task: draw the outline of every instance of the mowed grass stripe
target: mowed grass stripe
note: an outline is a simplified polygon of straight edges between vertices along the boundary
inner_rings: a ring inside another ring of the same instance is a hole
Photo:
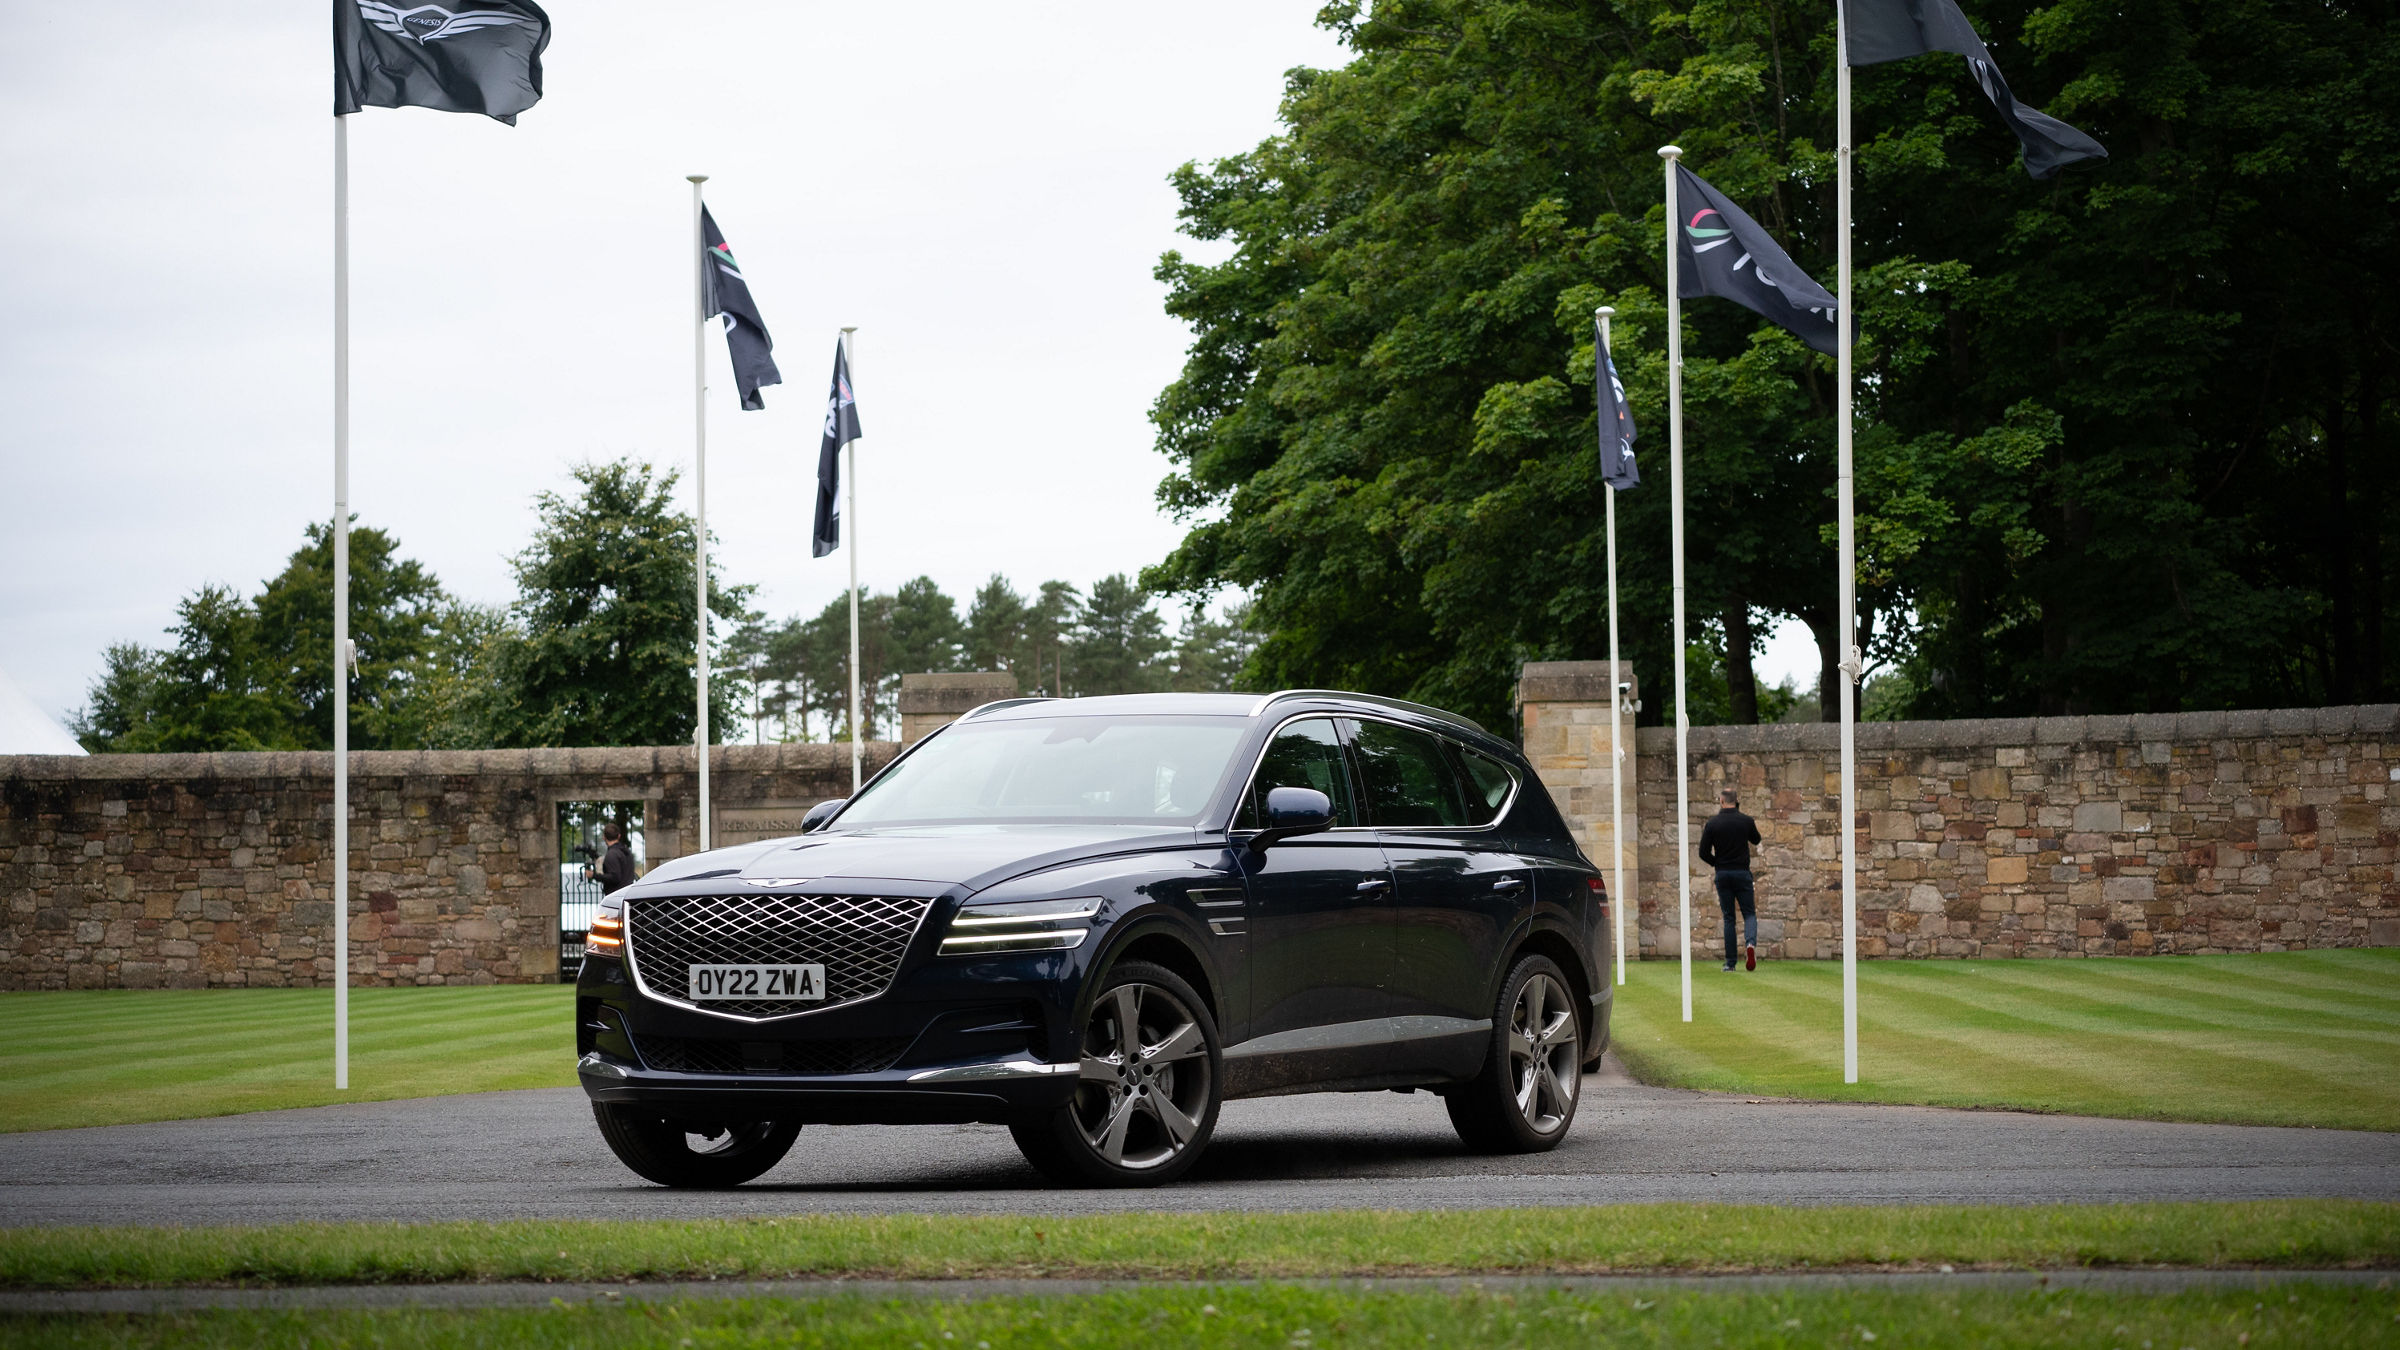
[[[332,990],[79,991],[0,996],[0,1074],[11,1090],[0,1098],[0,1130],[72,1127],[450,1093],[573,1084],[572,991],[557,985],[358,989],[352,992],[352,1088],[338,1093],[332,1087]]]
[[[2400,1007],[2378,997],[2327,1008],[2326,989],[2366,989],[2400,977],[2400,953],[2343,951],[2228,957],[2037,961],[1874,961],[1861,966],[1862,1078],[1860,1085],[1843,1085],[1839,1077],[1840,972],[1834,963],[1770,963],[1755,974],[1695,976],[1695,1023],[1681,1023],[1673,962],[1643,963],[1620,995],[1619,1044],[1629,1066],[1648,1081],[1779,1095],[2062,1110],[2109,1115],[2380,1129],[2400,1129]],[[2274,986],[2279,980],[2308,991],[2296,998]]]
[[[1097,1215],[811,1215],[723,1220],[443,1222],[423,1225],[354,1223],[244,1227],[0,1229],[0,1288],[144,1287],[233,1283],[282,1285],[883,1275],[920,1278],[1101,1276],[1186,1279],[1502,1271],[1755,1270],[1938,1266],[2037,1269],[2118,1266],[2400,1267],[2400,1206],[2356,1200],[2119,1205],[1798,1207],[1670,1204],[1516,1210],[1128,1213]]]

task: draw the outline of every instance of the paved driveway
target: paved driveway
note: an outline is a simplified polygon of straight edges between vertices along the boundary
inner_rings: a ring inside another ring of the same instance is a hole
[[[308,1219],[434,1220],[533,1217],[685,1217],[814,1212],[1010,1212],[1471,1207],[1705,1200],[1796,1204],[2175,1200],[2331,1196],[2400,1200],[2400,1134],[2176,1124],[1905,1107],[1795,1103],[1644,1087],[1607,1072],[1594,1077],[1569,1141],[1550,1154],[1489,1159],[1461,1151],[1438,1099],[1422,1094],[1331,1094],[1229,1103],[1210,1154],[1183,1185],[1152,1192],[1059,1191],[1043,1185],[1000,1127],[809,1127],[788,1159],[761,1181],[734,1193],[675,1193],[640,1183],[605,1151],[578,1089],[554,1089],[341,1106],[156,1124],[0,1136],[0,1225],[269,1223]]]

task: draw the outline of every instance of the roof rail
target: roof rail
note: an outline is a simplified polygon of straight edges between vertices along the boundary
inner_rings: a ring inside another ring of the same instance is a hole
[[[1389,697],[1345,691],[1317,689],[1286,689],[1263,696],[1252,708],[1251,717],[1259,716],[1270,706],[1280,701],[1308,698],[1327,698],[1360,701],[1406,711],[1466,728],[1483,735],[1492,735],[1478,723],[1461,715],[1427,705]]]
[[[959,721],[970,720],[986,712],[1002,708],[1031,703],[1057,700],[1050,696],[1025,696],[991,701],[977,706],[960,715]]]

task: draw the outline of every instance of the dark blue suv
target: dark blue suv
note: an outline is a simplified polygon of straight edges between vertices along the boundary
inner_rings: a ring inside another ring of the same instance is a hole
[[[1194,1165],[1227,1098],[1301,1092],[1427,1089],[1443,1095],[1462,1138],[1480,1151],[1539,1151],[1556,1145],[1573,1121],[1580,1079],[1608,1042],[1610,995],[1603,883],[1517,749],[1465,719],[1414,704],[1353,694],[1297,690],[1268,696],[1167,694],[987,704],[915,745],[852,797],[810,811],[803,835],[676,859],[610,898],[592,928],[577,998],[579,1074],[609,1146],[638,1174],[668,1186],[737,1186],[774,1166],[806,1123],[1006,1123],[1029,1160],[1057,1179],[1089,1184],[1160,1184]]]

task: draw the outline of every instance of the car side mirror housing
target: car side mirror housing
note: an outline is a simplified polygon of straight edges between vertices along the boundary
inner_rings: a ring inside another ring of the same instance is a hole
[[[817,832],[841,809],[847,804],[848,798],[826,799],[811,807],[804,815],[800,824],[800,833],[807,834]]]
[[[1264,805],[1266,827],[1252,835],[1247,846],[1254,853],[1262,853],[1273,843],[1286,838],[1322,831],[1331,828],[1333,821],[1332,803],[1326,794],[1315,789],[1298,787],[1277,787],[1269,790]]]

